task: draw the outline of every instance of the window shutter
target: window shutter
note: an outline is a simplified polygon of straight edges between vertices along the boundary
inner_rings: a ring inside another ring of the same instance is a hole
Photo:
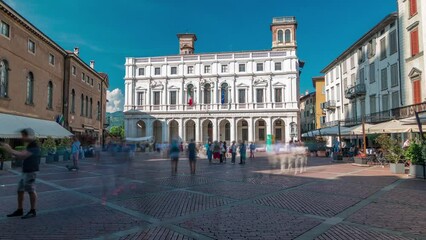
[[[414,56],[418,54],[419,52],[419,44],[418,33],[418,29],[414,29],[416,30],[411,31],[411,52],[412,56]]]
[[[410,16],[412,16],[416,14],[417,12],[417,0],[410,0]]]
[[[413,98],[414,104],[418,104],[421,103],[421,87],[420,80],[417,80],[413,81]]]

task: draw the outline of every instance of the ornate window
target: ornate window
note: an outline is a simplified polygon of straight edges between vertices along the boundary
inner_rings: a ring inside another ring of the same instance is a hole
[[[6,60],[2,60],[1,62],[0,60],[0,98],[3,97],[8,97],[8,64]]]
[[[85,116],[88,117],[89,113],[88,115],[89,107],[89,101],[88,96],[86,96],[85,101]]]
[[[92,118],[92,108],[93,102],[92,98],[90,98],[89,113],[89,118]]]
[[[205,84],[204,87],[204,104],[211,104],[211,85],[209,84]]]
[[[80,105],[81,109],[80,115],[83,116],[84,114],[84,96],[85,95],[81,94],[81,101],[80,99],[81,107]]]
[[[291,41],[291,32],[288,28],[286,31],[285,29],[285,43],[290,43]]]
[[[71,94],[71,113],[75,113],[75,91],[76,90],[72,89]]]
[[[48,85],[47,98],[47,107],[48,109],[52,109],[53,107],[53,85],[52,81],[49,81]]]
[[[101,112],[100,102],[98,100],[97,105],[97,120],[100,120]]]
[[[229,102],[228,95],[229,95],[228,92],[228,84],[226,83],[222,83],[221,86],[221,104],[224,104]]]
[[[33,100],[34,86],[34,77],[32,72],[29,72],[27,76],[27,86],[26,103],[29,104],[33,104]]]

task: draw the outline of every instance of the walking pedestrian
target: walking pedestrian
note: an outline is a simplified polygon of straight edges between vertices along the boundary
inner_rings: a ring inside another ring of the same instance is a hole
[[[240,163],[238,164],[245,164],[246,154],[246,148],[245,141],[242,141],[239,147],[240,155]]]
[[[36,217],[36,210],[37,196],[35,186],[36,176],[36,172],[39,172],[39,167],[41,155],[41,150],[36,141],[34,132],[30,127],[21,131],[22,140],[28,145],[24,151],[17,151],[12,149],[10,145],[2,143],[1,147],[7,152],[13,155],[17,158],[23,160],[22,169],[22,176],[19,182],[17,191],[18,197],[17,199],[18,203],[18,207],[16,211],[6,216],[9,217],[13,217],[23,216],[22,218],[23,219],[31,218]],[[28,192],[30,199],[30,203],[31,209],[24,217],[23,214],[23,209],[24,193]]]
[[[213,147],[213,157],[215,160],[219,159],[220,161],[220,146],[218,142],[216,141],[215,140]]]
[[[96,164],[99,164],[100,162],[100,156],[102,148],[101,144],[100,143],[98,139],[95,144],[95,148],[94,151],[95,149]]]
[[[212,143],[209,141],[206,145],[206,149],[207,157],[210,164],[212,162],[212,158],[213,150]]]
[[[179,146],[180,152],[184,152],[184,144],[182,141]]]
[[[224,141],[223,144],[223,160],[226,164],[227,159],[227,155],[228,149],[226,143],[226,141]]]
[[[235,164],[236,157],[237,151],[237,147],[235,141],[233,141],[231,146],[230,149],[231,157],[232,155],[231,162],[233,164]]]
[[[192,138],[188,146],[188,156],[190,167],[191,176],[195,174],[196,166],[196,155],[197,153],[196,144],[195,144],[193,139]]]
[[[171,159],[172,175],[176,175],[177,173],[177,167],[180,153],[180,149],[177,140],[173,140],[170,146],[169,153]]]
[[[252,142],[249,147],[250,153],[250,158],[253,159],[254,159],[254,153],[256,149],[256,147],[254,143]]]
[[[80,158],[81,150],[80,152],[81,145],[77,137],[75,136],[73,136],[73,142],[71,148],[71,153],[73,164],[74,165],[70,166],[67,165],[68,170],[77,170],[79,169],[78,164]]]

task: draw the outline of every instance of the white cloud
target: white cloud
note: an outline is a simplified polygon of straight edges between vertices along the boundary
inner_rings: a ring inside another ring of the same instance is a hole
[[[107,98],[108,102],[106,107],[106,111],[109,112],[114,112],[121,111],[123,110],[124,102],[124,96],[121,90],[122,89],[117,88],[111,91],[108,90],[107,93]]]

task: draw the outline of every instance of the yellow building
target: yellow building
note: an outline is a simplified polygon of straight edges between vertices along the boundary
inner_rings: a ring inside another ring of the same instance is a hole
[[[325,80],[324,76],[318,76],[320,77],[316,77],[312,78],[313,85],[315,89],[316,93],[315,98],[315,115],[316,129],[322,128],[321,127],[322,123],[326,122],[325,121],[325,112],[322,107],[322,104],[326,101],[325,92]]]

